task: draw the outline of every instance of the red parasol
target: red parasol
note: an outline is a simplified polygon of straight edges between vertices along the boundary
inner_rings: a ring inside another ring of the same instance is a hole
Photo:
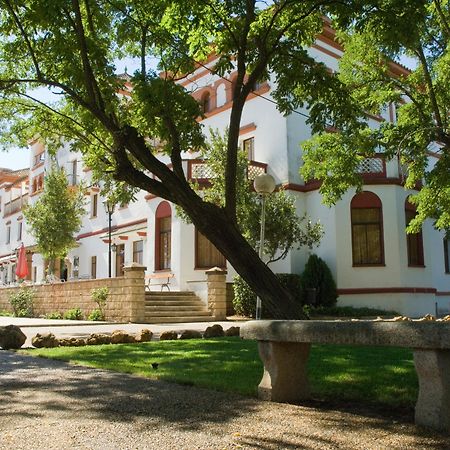
[[[27,263],[25,247],[24,248],[23,242],[19,250],[18,261],[17,260],[16,273],[17,277],[21,279],[25,279],[27,277],[28,273],[28,267]]]

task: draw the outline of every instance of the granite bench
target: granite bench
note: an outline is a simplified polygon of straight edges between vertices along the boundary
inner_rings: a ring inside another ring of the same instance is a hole
[[[264,320],[244,323],[240,331],[241,337],[258,341],[259,353],[264,365],[264,373],[258,388],[258,394],[261,399],[278,402],[297,403],[310,397],[310,392],[307,373],[307,362],[311,344],[324,344],[407,347],[413,349],[414,362],[419,382],[419,392],[415,410],[415,424],[450,432],[450,322],[414,321],[403,322],[385,321],[274,321]]]

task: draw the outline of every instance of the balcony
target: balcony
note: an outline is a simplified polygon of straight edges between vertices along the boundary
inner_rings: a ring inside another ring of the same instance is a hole
[[[5,217],[20,211],[22,210],[24,206],[28,204],[28,194],[24,195],[4,204],[4,208],[3,217]]]
[[[384,157],[380,156],[375,156],[373,157],[369,157],[362,160],[358,167],[357,172],[361,174],[365,178],[386,178],[386,165]]]
[[[206,183],[210,180],[216,177],[216,175],[212,169],[208,164],[207,161],[201,160],[188,160],[188,179],[195,181],[199,183]],[[248,161],[247,172],[247,179],[251,181],[254,180],[256,176],[266,173],[267,169],[267,164],[255,161]]]

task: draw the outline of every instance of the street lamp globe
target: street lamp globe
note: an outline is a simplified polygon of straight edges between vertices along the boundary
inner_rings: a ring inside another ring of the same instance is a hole
[[[265,174],[258,175],[254,180],[254,188],[256,192],[262,195],[266,195],[270,194],[274,191],[276,186],[275,179],[269,174],[265,173]]]

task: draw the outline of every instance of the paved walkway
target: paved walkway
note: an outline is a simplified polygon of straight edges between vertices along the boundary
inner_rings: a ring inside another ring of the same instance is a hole
[[[0,351],[0,449],[51,450],[91,449],[96,450],[154,450],[278,449],[450,449],[450,438],[438,434],[416,429],[410,422],[398,417],[380,417],[372,412],[328,409],[261,402],[255,399],[151,380],[129,375],[68,365],[62,362],[23,356],[7,351]]]
[[[0,316],[0,326],[13,324],[19,326],[27,337],[24,347],[31,347],[31,338],[38,333],[49,332],[53,333],[57,338],[80,337],[85,337],[92,333],[111,333],[112,331],[120,329],[134,334],[144,328],[150,329],[154,334],[154,338],[158,338],[163,331],[174,330],[181,333],[183,330],[190,329],[201,331],[214,324],[220,324],[225,330],[233,326],[239,326],[244,322],[240,321],[206,322],[186,323],[160,324],[112,323],[104,322],[81,321],[65,320],[54,320],[34,318],[21,318]]]

